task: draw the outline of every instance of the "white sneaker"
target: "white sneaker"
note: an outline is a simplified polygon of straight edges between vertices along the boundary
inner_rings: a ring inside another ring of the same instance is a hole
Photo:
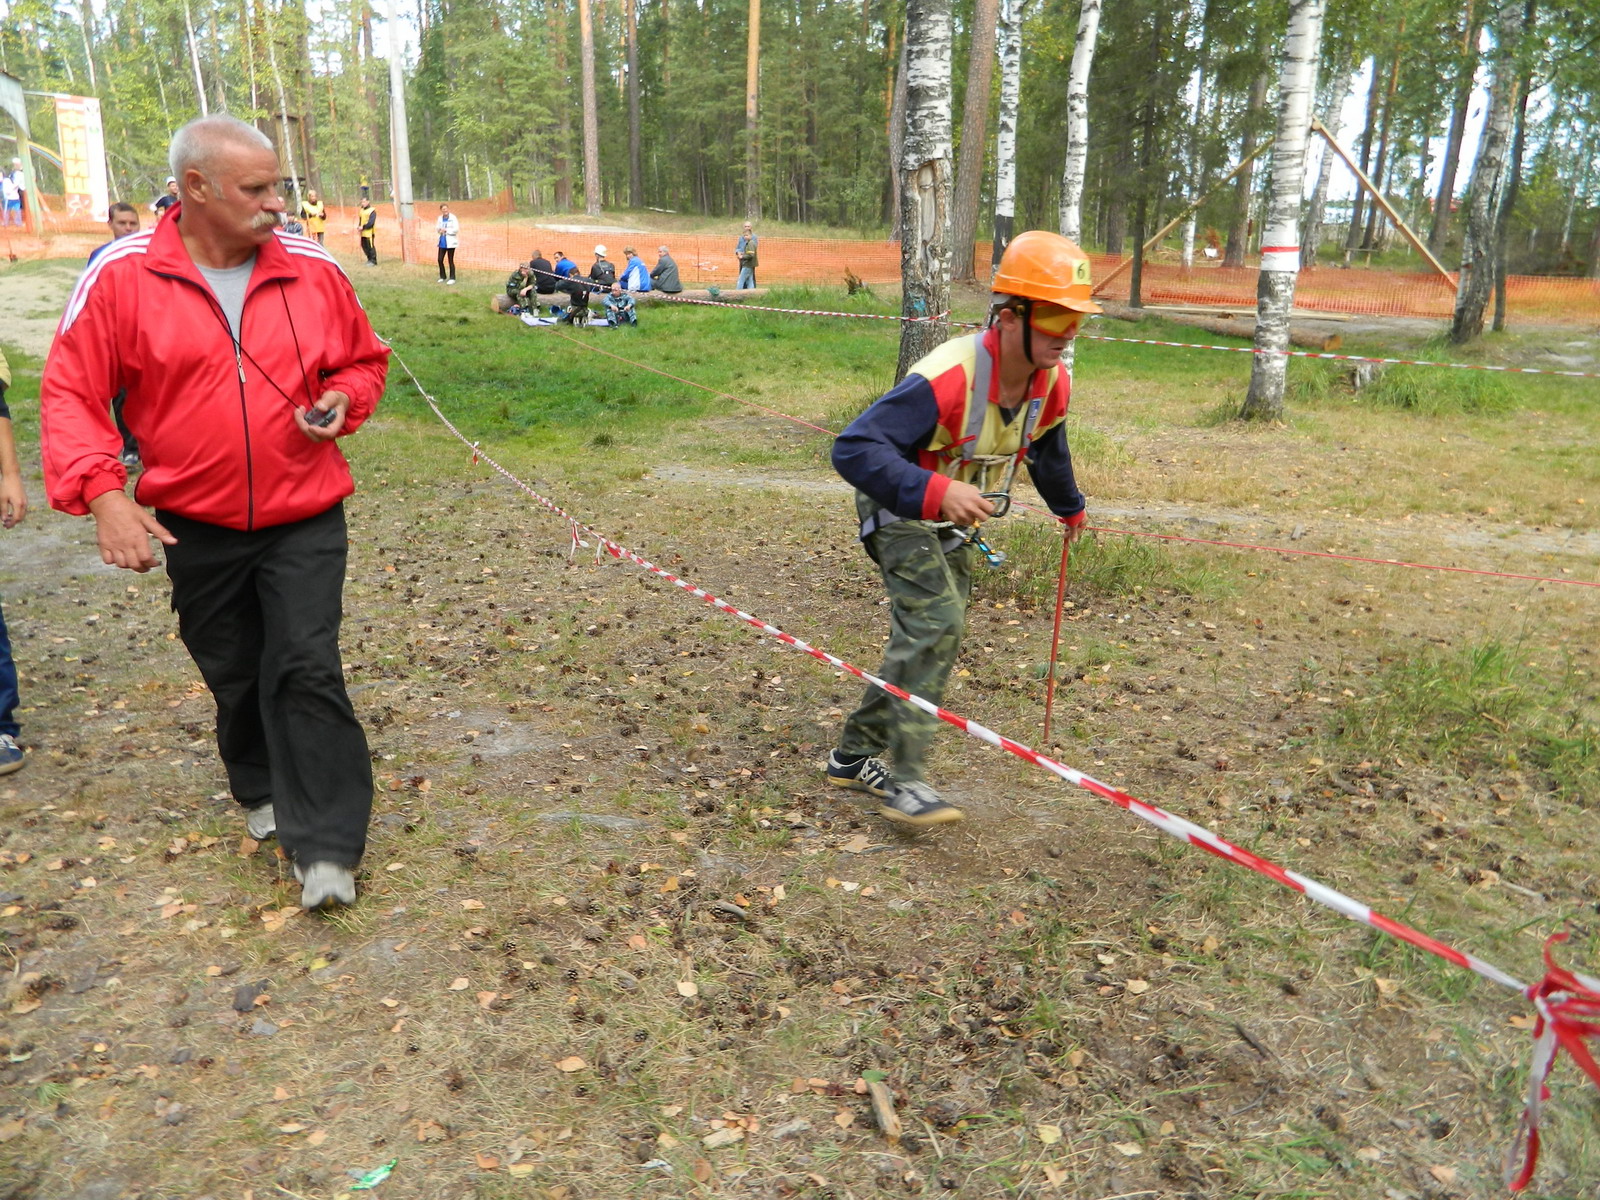
[[[268,802],[257,806],[248,810],[246,830],[249,837],[258,842],[274,836],[276,831],[275,812],[272,804]]]
[[[457,281],[453,278],[452,278],[445,281],[448,286],[455,286]]]
[[[354,875],[350,869],[331,862],[313,862],[304,868],[296,864],[293,869],[295,877],[302,885],[301,908],[308,911],[321,908],[355,904],[356,890]]]

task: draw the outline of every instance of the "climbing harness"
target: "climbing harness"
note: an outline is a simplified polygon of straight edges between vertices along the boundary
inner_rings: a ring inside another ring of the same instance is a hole
[[[1004,465],[1005,473],[998,489],[981,491],[981,495],[995,506],[988,519],[1003,517],[1008,513],[1012,502],[1011,494],[1018,464],[1028,452],[1044,400],[1044,396],[1035,396],[1028,399],[1017,451],[1013,454],[978,455],[976,449],[990,406],[988,401],[994,369],[993,357],[978,334],[966,426],[962,439],[946,448],[946,453],[960,460],[958,470],[971,466],[978,468],[978,478],[987,485],[989,472]],[[987,565],[997,568],[1006,562],[1006,553],[992,549],[980,532],[982,521],[969,527],[946,521],[931,523],[940,536],[940,547],[946,554],[970,542],[981,552]],[[863,542],[877,530],[906,519],[881,507],[861,524],[859,537]]]

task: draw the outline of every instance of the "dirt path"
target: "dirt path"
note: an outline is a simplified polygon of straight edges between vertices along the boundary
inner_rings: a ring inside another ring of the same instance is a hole
[[[3,315],[4,343],[41,359],[48,351],[66,299],[83,266],[80,261],[50,261],[41,269],[26,272],[0,271],[0,311]]]

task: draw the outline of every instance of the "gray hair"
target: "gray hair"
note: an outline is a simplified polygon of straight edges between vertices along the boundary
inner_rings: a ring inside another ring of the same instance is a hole
[[[169,151],[169,165],[172,175],[181,181],[187,169],[199,170],[208,180],[213,178],[217,154],[224,147],[230,145],[245,145],[274,150],[271,140],[258,129],[228,114],[215,114],[192,120],[181,127],[174,136]]]

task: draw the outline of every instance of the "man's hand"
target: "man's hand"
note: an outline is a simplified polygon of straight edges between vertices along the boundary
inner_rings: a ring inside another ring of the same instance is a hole
[[[88,503],[96,522],[97,538],[103,560],[106,564],[143,573],[158,564],[150,543],[152,536],[169,546],[177,544],[177,539],[149,513],[119,489],[100,494]]]
[[[973,485],[959,481],[952,481],[941,500],[940,518],[965,526],[974,525],[994,513],[994,504],[983,497],[979,490]]]
[[[7,529],[13,528],[23,520],[27,512],[28,505],[26,495],[21,480],[9,473],[0,482],[0,523]]]
[[[334,411],[335,415],[326,426],[313,425],[308,422],[304,410],[294,409],[295,421],[303,433],[314,442],[332,441],[342,429],[351,400],[345,392],[329,390],[317,401],[315,408],[323,412]]]
[[[1063,518],[1063,531],[1066,542],[1070,544],[1080,539],[1088,531],[1086,510],[1080,510],[1080,512],[1070,517]]]

